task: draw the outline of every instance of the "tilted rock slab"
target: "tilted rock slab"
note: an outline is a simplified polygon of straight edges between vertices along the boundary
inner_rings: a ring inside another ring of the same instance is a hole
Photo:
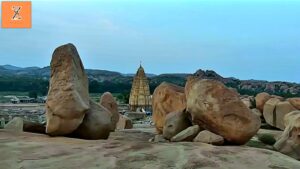
[[[259,117],[251,112],[251,111],[239,98],[236,92],[232,91],[219,81],[211,80],[199,80],[192,86],[189,92],[187,99],[187,111],[191,114],[193,123],[197,124],[201,127],[212,132],[221,136],[229,142],[233,144],[243,144],[250,140],[250,138],[256,134],[261,125],[261,121]]]
[[[79,127],[73,132],[74,136],[80,138],[85,139],[89,139],[93,140],[98,139],[107,139],[109,136],[111,129],[111,120],[112,116],[110,112],[107,109],[100,105],[90,100],[90,109],[87,111],[83,121]]]
[[[107,109],[111,113],[112,117],[111,129],[113,132],[116,128],[116,126],[119,120],[119,115],[118,106],[116,101],[113,96],[110,92],[106,92],[101,96],[99,104],[101,105]]]
[[[211,132],[207,130],[206,130],[199,132],[199,134],[194,138],[193,142],[199,142],[215,145],[223,145],[224,142],[224,138],[221,136]]]
[[[66,44],[57,48],[54,52],[52,57],[51,64],[51,76],[47,100],[46,103],[46,117],[47,121],[46,128],[46,133],[53,136],[58,135],[64,135],[72,133],[76,129],[77,129],[82,122],[84,118],[85,113],[88,111],[89,107],[88,79],[85,73],[84,68],[78,53],[74,45],[70,44]]]
[[[153,120],[153,121],[158,132],[160,135],[163,131],[163,127],[165,122],[165,119],[166,115],[172,112],[176,112],[183,111],[186,107],[186,100],[184,92],[184,88],[176,85],[164,82],[158,86],[155,90],[153,94],[152,100]]]
[[[197,125],[193,125],[195,126],[191,126],[180,132],[176,135],[171,138],[171,142],[187,141],[191,141],[196,137],[200,130],[200,127]]]

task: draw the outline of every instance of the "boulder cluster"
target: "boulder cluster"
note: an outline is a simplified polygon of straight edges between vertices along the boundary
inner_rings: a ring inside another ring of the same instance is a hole
[[[282,153],[286,154],[296,159],[300,160],[300,102],[300,98],[293,98],[285,99],[281,97],[273,95],[268,95],[270,94],[263,92],[265,93],[260,93],[255,97],[257,110],[261,111],[262,119],[269,125],[280,130],[284,130],[281,136],[279,137],[274,145],[274,148]]]
[[[153,95],[153,118],[157,131],[162,134],[165,139],[176,142],[177,141],[198,141],[217,145],[221,145],[224,143],[241,145],[246,143],[248,141],[256,134],[260,127],[261,123],[260,117],[251,111],[243,102],[239,97],[239,94],[235,91],[227,87],[222,83],[218,81],[209,79],[201,79],[195,76],[191,76],[187,80],[185,88],[180,87],[173,84],[163,83],[156,88]]]
[[[88,79],[81,60],[75,46],[71,44],[66,44],[55,49],[51,62],[51,76],[50,83],[46,105],[46,117],[47,121],[46,126],[46,133],[52,136],[68,136],[86,139],[107,139],[111,131],[114,131],[117,127],[119,121],[120,125],[120,128],[129,126],[123,116],[119,119],[120,116],[118,110],[117,104],[111,93],[107,92],[102,95],[100,99],[100,104],[96,103],[89,98],[88,85]]]

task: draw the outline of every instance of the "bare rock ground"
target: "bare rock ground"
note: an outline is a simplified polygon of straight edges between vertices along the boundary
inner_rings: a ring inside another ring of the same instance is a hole
[[[154,143],[147,141],[154,136],[153,129],[132,129],[112,132],[108,140],[93,140],[93,141],[62,137],[50,137],[46,135],[36,134],[23,132],[21,133],[15,133],[4,130],[0,130],[0,169],[32,169],[36,168],[43,169],[97,169],[145,169],[152,168],[163,169],[167,168],[190,169],[197,169],[195,168],[207,169],[296,169],[300,168],[300,162],[280,153],[274,151],[244,146],[214,146],[202,143],[185,142],[171,143]]]

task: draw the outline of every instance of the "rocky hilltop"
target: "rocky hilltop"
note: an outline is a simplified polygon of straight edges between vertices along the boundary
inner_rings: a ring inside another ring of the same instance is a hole
[[[206,70],[198,69],[193,75],[199,76],[200,78],[207,79],[212,79],[217,80],[223,82],[226,86],[231,87],[237,89],[239,93],[249,95],[255,95],[261,92],[267,92],[271,94],[287,97],[291,97],[300,96],[300,84],[296,83],[284,82],[279,81],[271,82],[259,80],[241,80],[231,77],[224,77],[212,70]],[[93,91],[93,84],[99,86],[103,85],[103,88],[112,92],[129,92],[131,87],[133,76],[132,74],[123,74],[118,72],[103,70],[90,69],[86,69],[86,71],[91,87],[90,85],[91,92],[103,92],[101,91]],[[32,67],[22,68],[10,65],[0,65],[0,89],[3,91],[7,90],[1,84],[10,82],[13,83],[17,78],[22,78],[22,81],[33,81],[36,79],[42,79],[48,82],[50,75],[50,67],[38,68],[40,67]],[[158,75],[150,74],[146,74],[149,79],[151,92],[162,82],[169,82],[180,86],[184,86],[187,77],[192,74],[184,73],[172,73],[167,74],[162,74]],[[107,88],[105,88],[105,84],[107,84]],[[122,91],[119,89],[122,88]]]

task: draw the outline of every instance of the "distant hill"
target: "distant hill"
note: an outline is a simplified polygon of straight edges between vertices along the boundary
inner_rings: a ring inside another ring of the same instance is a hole
[[[179,85],[184,86],[187,77],[191,75],[204,79],[213,79],[218,80],[230,87],[237,89],[239,93],[243,94],[254,95],[264,91],[273,94],[288,97],[300,96],[300,84],[285,82],[272,82],[257,80],[241,80],[231,77],[227,78],[223,77],[212,70],[203,70],[199,69],[193,74],[182,73],[164,74],[157,75],[153,74],[147,74],[150,84],[150,89],[152,93],[156,86],[165,81]],[[22,68],[11,65],[0,65],[0,91],[12,91],[10,90],[23,91],[38,90],[42,95],[46,94],[50,75],[50,68],[49,66],[41,68],[37,67],[32,67]],[[91,92],[102,93],[100,92],[108,91],[120,93],[127,93],[131,90],[131,85],[134,74],[124,74],[112,71],[91,69],[86,69],[90,84],[89,88]]]

